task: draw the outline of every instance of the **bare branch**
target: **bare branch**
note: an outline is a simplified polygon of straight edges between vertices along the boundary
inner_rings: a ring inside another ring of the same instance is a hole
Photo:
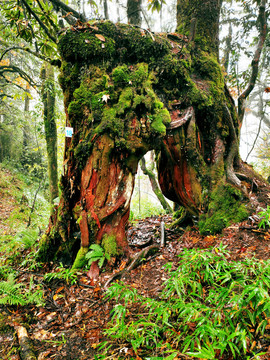
[[[258,75],[259,66],[259,62],[261,54],[267,34],[268,30],[267,25],[265,9],[266,7],[266,0],[262,0],[259,10],[258,19],[260,26],[259,42],[256,50],[251,64],[252,70],[248,86],[244,92],[239,96],[238,101],[238,112],[240,123],[242,123],[244,117],[245,111],[245,101],[246,99],[253,89]]]
[[[9,98],[14,98],[12,96],[4,93],[1,93],[0,96],[0,101],[2,97],[3,98],[6,97]]]
[[[263,117],[261,117],[260,120],[258,130],[254,141],[252,146],[247,155],[245,161],[247,162],[248,159],[250,155],[254,148],[259,136],[261,130],[262,120],[263,122]]]

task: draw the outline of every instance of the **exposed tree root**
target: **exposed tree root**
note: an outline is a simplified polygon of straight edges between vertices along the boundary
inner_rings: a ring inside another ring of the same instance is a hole
[[[112,275],[107,281],[104,286],[105,289],[107,289],[110,284],[113,280],[121,278],[124,275],[136,267],[143,258],[147,256],[147,255],[151,250],[155,250],[159,249],[159,246],[157,245],[151,245],[145,248],[135,255],[128,267]]]

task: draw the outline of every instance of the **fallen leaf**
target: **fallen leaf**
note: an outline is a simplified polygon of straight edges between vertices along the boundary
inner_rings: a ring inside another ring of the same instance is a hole
[[[98,261],[94,261],[91,265],[90,269],[87,273],[87,276],[91,279],[95,281],[99,278],[99,272]]]
[[[88,27],[96,31],[98,31],[98,27],[97,26],[93,26],[87,23],[87,27]]]
[[[110,98],[110,96],[105,94],[102,96],[102,102],[108,103],[107,102]]]
[[[127,263],[127,261],[122,260],[122,261],[119,267],[119,271],[120,271],[124,269]]]
[[[106,40],[103,35],[99,34],[95,34],[96,37],[101,41],[105,42]]]
[[[63,290],[64,288],[64,286],[63,286],[59,288],[54,292],[57,294]]]

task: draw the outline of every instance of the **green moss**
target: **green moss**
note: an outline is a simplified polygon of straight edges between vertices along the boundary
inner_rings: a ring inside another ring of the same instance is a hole
[[[160,134],[165,136],[166,134],[166,124],[169,124],[171,120],[170,115],[168,110],[164,108],[159,109],[159,107],[157,107],[154,115],[153,116],[153,120],[151,123],[151,127],[155,132],[160,133]]]
[[[10,319],[9,318],[6,314],[4,315],[5,314],[0,314],[0,334],[6,334],[4,333],[12,332],[13,330],[13,329],[9,324]]]
[[[133,89],[129,87],[126,87],[120,94],[118,102],[116,106],[117,108],[117,114],[121,115],[122,113],[123,115],[126,110],[131,108],[131,106],[133,98]]]
[[[144,63],[138,63],[140,64],[136,64],[131,74],[131,80],[132,84],[136,86],[140,86],[147,80],[149,76],[148,69],[148,64]]]
[[[82,62],[86,63],[93,62],[100,63],[100,58],[104,59],[108,59],[112,58],[115,54],[115,41],[110,37],[106,37],[104,42],[99,39],[93,32],[86,32],[78,34],[74,31],[69,31],[59,38],[59,42],[58,46],[60,53],[67,61],[72,62]]]
[[[130,75],[129,70],[127,65],[122,65],[124,66],[119,66],[112,70],[112,78],[115,86],[125,86],[130,80]]]
[[[220,232],[226,227],[234,223],[240,222],[246,219],[249,215],[249,211],[246,204],[244,202],[243,195],[240,190],[228,184],[223,184],[218,186],[211,194],[207,214],[200,215],[199,227],[201,234],[208,234],[206,233],[214,234]]]
[[[206,53],[208,52],[201,51],[197,56],[196,58],[195,67],[197,73],[203,78],[214,81],[215,82],[217,86],[223,85],[223,77],[221,67],[217,60],[216,56],[211,53]]]
[[[72,267],[73,270],[78,269],[80,269],[84,267],[87,261],[85,257],[89,249],[87,248],[89,247],[81,247],[78,252],[76,256],[75,260]]]
[[[105,253],[109,255],[110,257],[115,256],[119,255],[118,254],[117,244],[116,239],[114,235],[105,235],[102,240],[102,246],[104,249]]]

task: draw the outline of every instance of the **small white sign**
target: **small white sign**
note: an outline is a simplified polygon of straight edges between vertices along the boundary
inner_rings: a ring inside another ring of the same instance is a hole
[[[73,134],[73,128],[71,127],[65,127],[65,136],[71,138]]]

